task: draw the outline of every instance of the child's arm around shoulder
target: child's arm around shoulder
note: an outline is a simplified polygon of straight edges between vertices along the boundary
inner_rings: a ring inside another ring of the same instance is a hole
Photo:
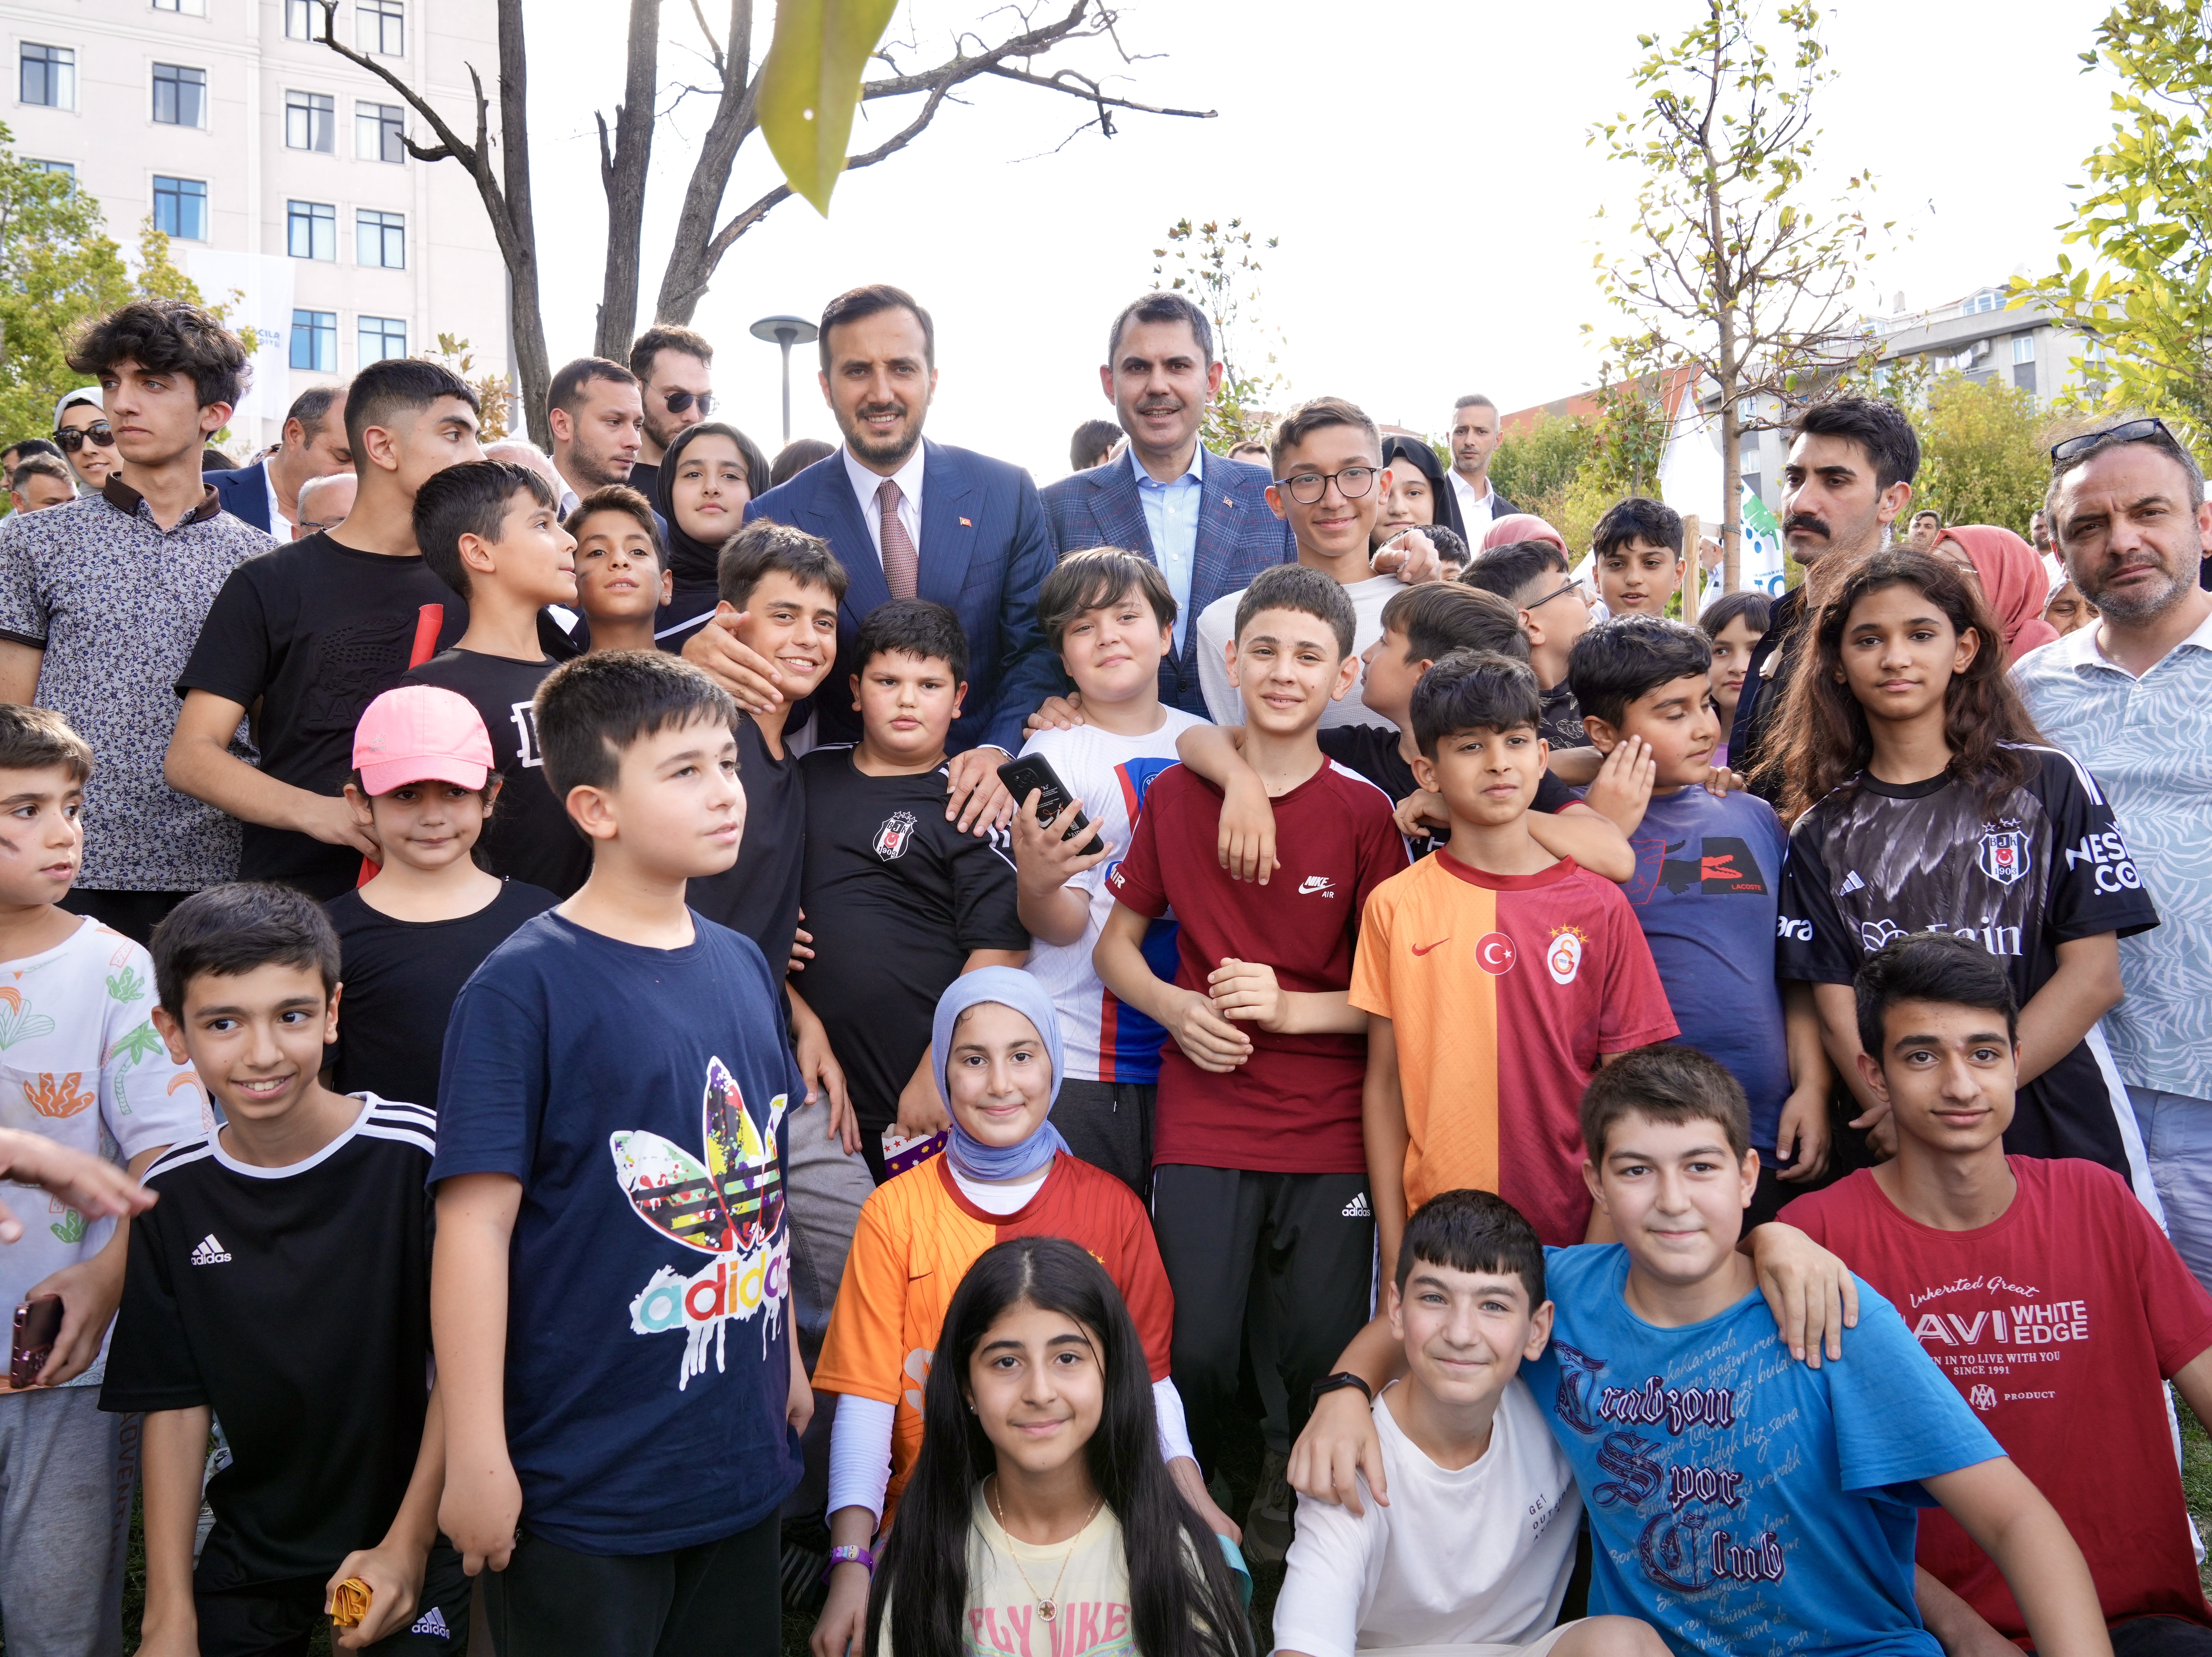
[[[462,1554],[467,1575],[506,1568],[521,1512],[521,1492],[507,1450],[504,1418],[504,1375],[511,1239],[523,1192],[520,1181],[507,1174],[459,1174],[441,1181],[436,1195],[437,1238],[433,1260],[431,1302],[433,1335],[443,1398],[447,1450],[443,1496],[436,1511],[439,1527]]]
[[[1264,784],[1242,756],[1243,726],[1202,725],[1186,729],[1176,739],[1177,755],[1182,764],[1196,775],[1222,789],[1224,796],[1217,845],[1218,861],[1235,878],[1266,885],[1279,862],[1276,855],[1274,815]]]

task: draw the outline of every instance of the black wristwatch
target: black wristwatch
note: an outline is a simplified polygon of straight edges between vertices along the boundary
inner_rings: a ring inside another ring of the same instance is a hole
[[[1325,1393],[1342,1388],[1358,1388],[1371,1405],[1374,1393],[1368,1382],[1358,1375],[1347,1371],[1339,1371],[1319,1379],[1312,1384],[1310,1393],[1310,1403],[1316,1402]]]

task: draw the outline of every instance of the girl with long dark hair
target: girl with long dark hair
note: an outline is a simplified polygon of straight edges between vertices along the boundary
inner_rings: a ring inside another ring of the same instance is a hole
[[[708,422],[686,428],[669,446],[658,469],[654,505],[668,526],[668,567],[673,577],[672,598],[656,619],[655,636],[661,648],[675,651],[715,612],[718,600],[718,567],[721,549],[742,525],[746,504],[771,488],[769,463],[757,444],[735,427],[722,422]]]
[[[1223,1548],[1171,1481],[1158,1454],[1152,1381],[1144,1345],[1110,1277],[1084,1248],[1060,1238],[1025,1236],[997,1244],[976,1259],[952,1297],[924,1392],[925,1429],[920,1456],[869,1598],[866,1657],[975,1657],[975,1654],[1028,1652],[1037,1657],[1252,1657],[1253,1640]]]
[[[1792,677],[1765,777],[1779,783],[1781,812],[1793,825],[1781,886],[1778,969],[1784,980],[1810,981],[1826,1051],[1863,1108],[1854,1126],[1879,1128],[1884,1114],[1863,1077],[1852,979],[1861,961],[1897,935],[1940,930],[1974,939],[2006,963],[2020,1002],[2017,1110],[2004,1142],[2014,1154],[2089,1158],[2132,1178],[2143,1165],[2131,1109],[2096,1022],[2121,996],[2117,938],[2158,924],[2109,806],[2092,775],[2073,757],[2044,744],[2006,674],[2001,630],[1981,595],[1954,566],[1924,553],[1893,549],[1867,559],[1814,616],[1809,659]]]

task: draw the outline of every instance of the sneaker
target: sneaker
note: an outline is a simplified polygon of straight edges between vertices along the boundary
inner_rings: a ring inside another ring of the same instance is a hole
[[[1296,1497],[1287,1481],[1287,1454],[1269,1449],[1264,1457],[1260,1480],[1243,1523],[1244,1539],[1242,1551],[1248,1562],[1273,1564],[1283,1562],[1294,1534]]]
[[[786,1520],[781,1527],[780,1573],[782,1606],[787,1615],[808,1622],[818,1615],[826,1599],[826,1587],[821,1580],[828,1567],[829,1533],[818,1520]]]

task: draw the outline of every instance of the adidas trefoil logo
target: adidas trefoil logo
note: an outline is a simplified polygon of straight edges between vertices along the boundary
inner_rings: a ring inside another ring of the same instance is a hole
[[[1838,897],[1865,889],[1866,883],[1855,869],[1849,872],[1838,890]]]
[[[434,1605],[411,1625],[410,1630],[411,1634],[432,1636],[443,1638],[451,1638],[451,1630],[440,1608]]]
[[[196,1266],[207,1266],[229,1262],[233,1258],[213,1233],[210,1233],[194,1247],[190,1257],[191,1263]]]
[[[1363,1191],[1343,1207],[1340,1211],[1341,1217],[1351,1218],[1372,1218],[1372,1212],[1367,1194]]]

